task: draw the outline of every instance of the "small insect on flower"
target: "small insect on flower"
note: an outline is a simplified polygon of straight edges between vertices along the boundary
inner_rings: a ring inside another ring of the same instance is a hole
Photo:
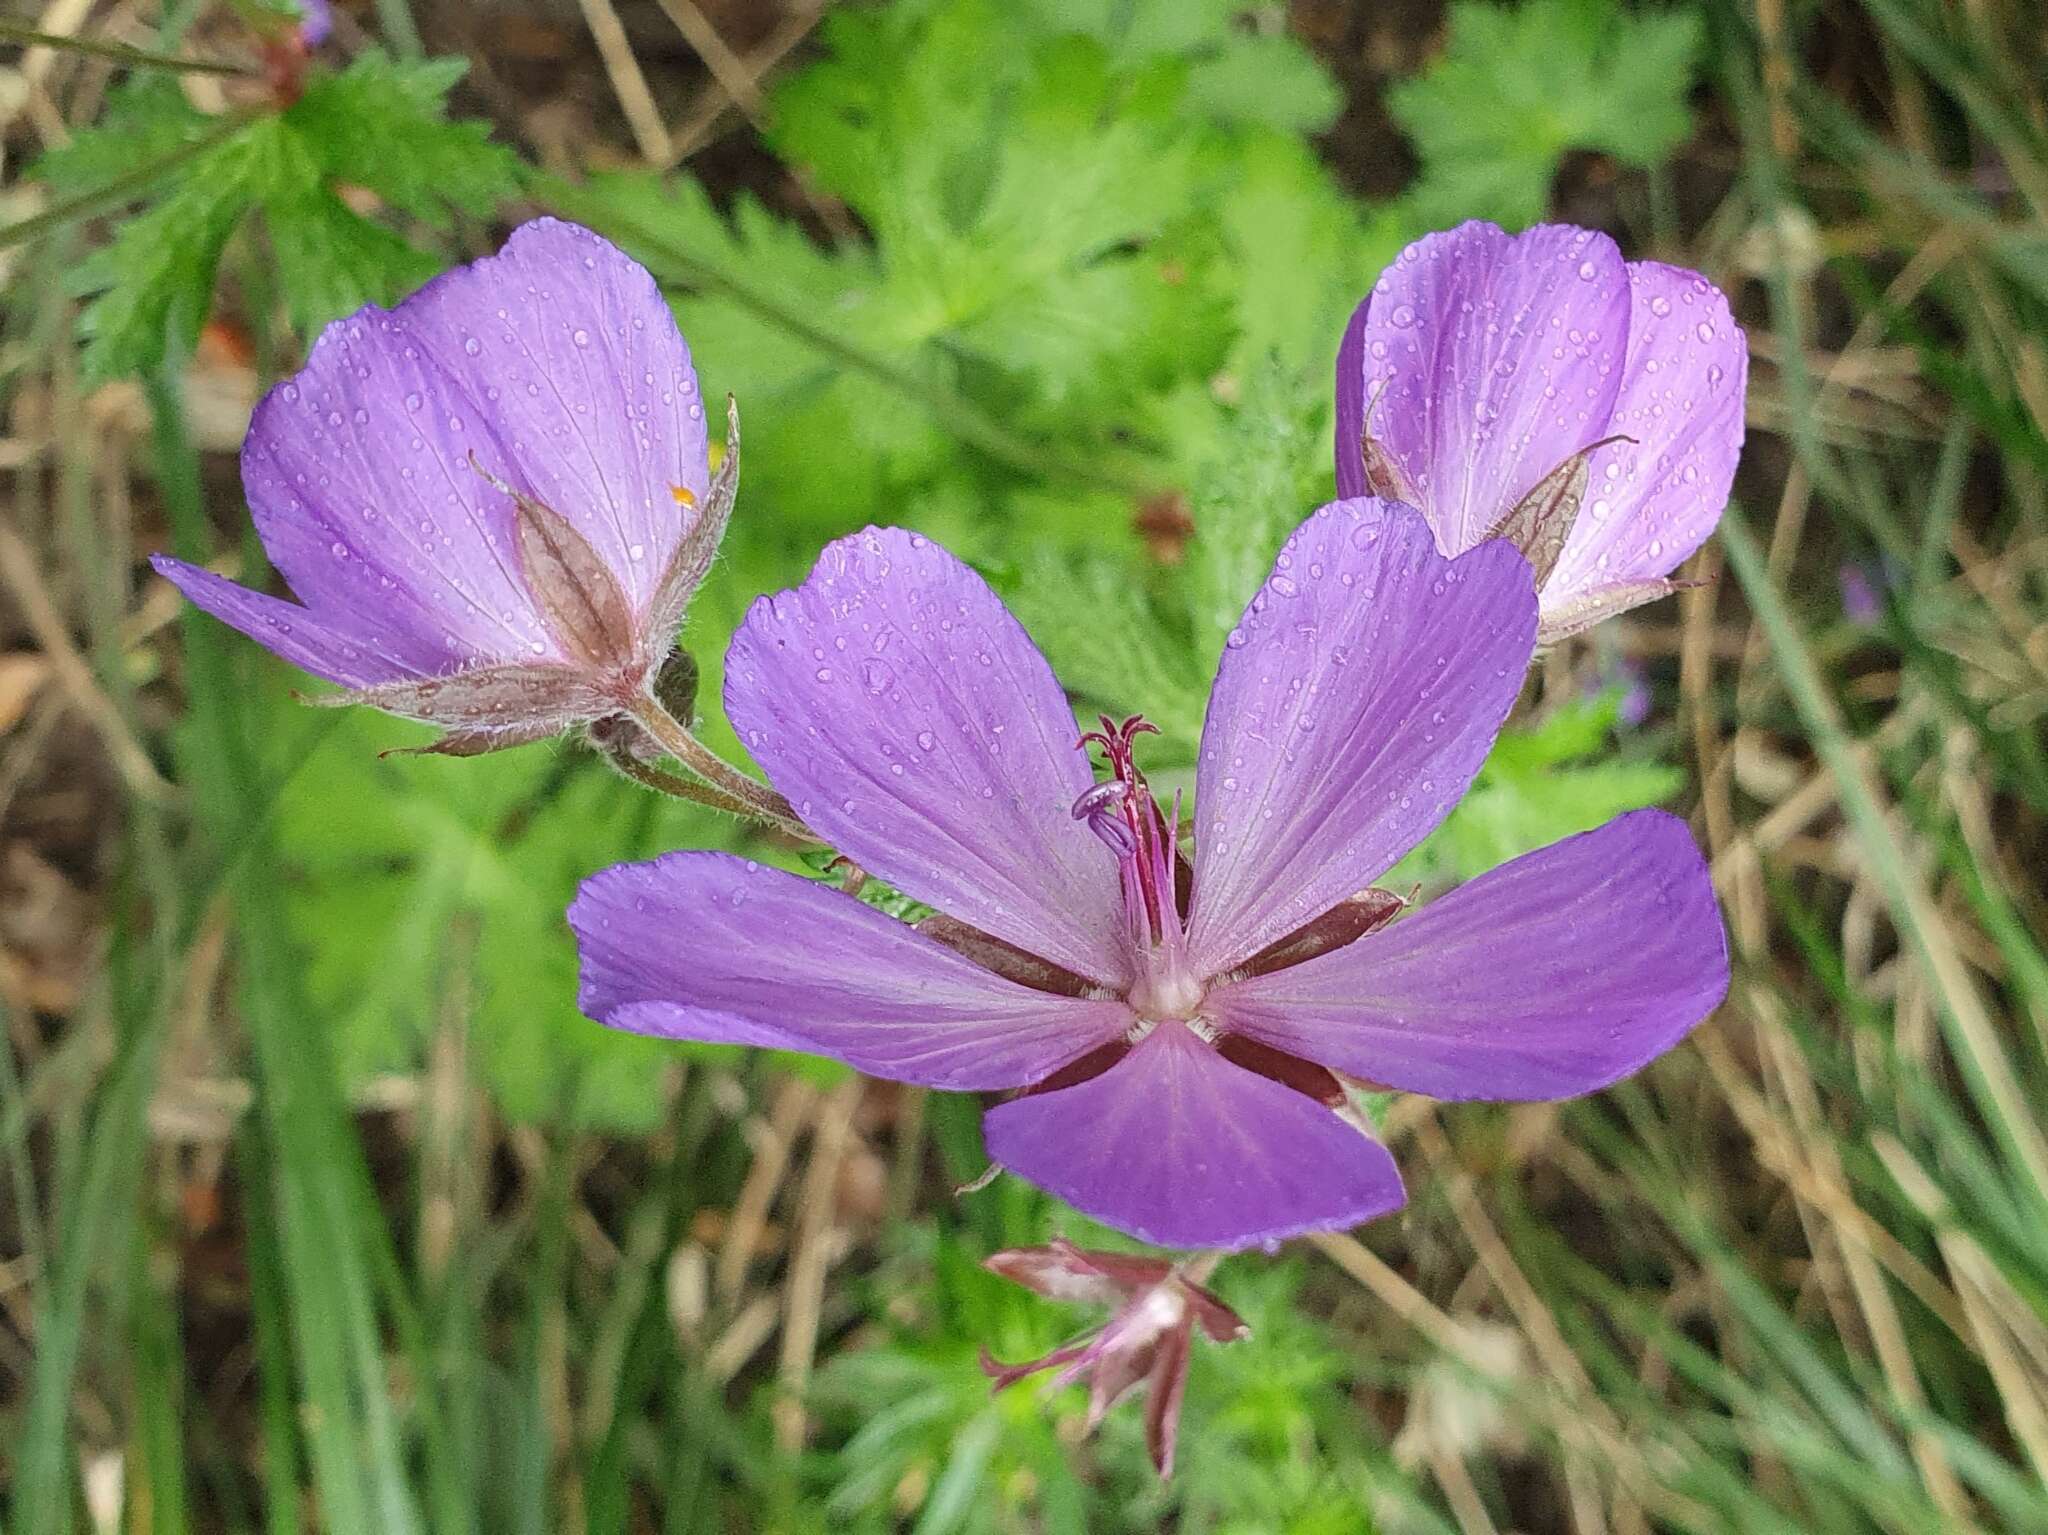
[[[1673,1044],[1718,1003],[1728,981],[1725,937],[1704,863],[1682,821],[1647,810],[1511,862],[1397,922],[1403,902],[1372,884],[1438,824],[1469,786],[1520,688],[1532,651],[1537,607],[1528,562],[1500,540],[1448,560],[1413,509],[1367,498],[1328,505],[1296,530],[1225,645],[1202,732],[1193,816],[1159,806],[1134,758],[1146,726],[1134,720],[1077,739],[1070,706],[1043,657],[980,576],[923,536],[873,528],[829,545],[803,587],[756,601],[729,648],[724,703],[744,744],[805,821],[855,863],[941,914],[910,928],[840,891],[723,853],[690,851],[608,869],[586,881],[568,914],[581,943],[581,1006],[591,1018],[638,1033],[819,1052],[877,1076],[957,1090],[1011,1092],[985,1119],[991,1158],[1120,1230],[1167,1247],[1238,1247],[1371,1220],[1405,1199],[1393,1160],[1353,1113],[1346,1085],[1365,1082],[1447,1098],[1544,1099],[1585,1093],[1629,1074]],[[1111,772],[1095,782],[1090,744]]]
[[[1347,325],[1336,368],[1336,466],[1340,496],[1373,494],[1407,502],[1424,512],[1444,553],[1459,554],[1488,538],[1508,537],[1529,557],[1541,592],[1541,645],[1679,589],[1668,577],[1712,532],[1725,506],[1743,439],[1747,349],[1722,293],[1696,273],[1648,261],[1627,263],[1605,234],[1566,226],[1538,226],[1512,238],[1491,223],[1473,222],[1414,242],[1386,269]]]
[[[511,746],[638,712],[722,536],[738,481],[737,421],[729,411],[727,455],[714,482],[708,468],[704,412],[688,350],[650,274],[593,232],[544,218],[516,229],[500,254],[447,273],[389,312],[372,305],[326,328],[302,371],[274,388],[257,408],[242,454],[243,483],[264,550],[300,600],[282,601],[165,555],[152,563],[198,605],[296,665],[348,691],[319,702],[363,703],[446,728],[432,750],[461,756]]]
[[[1141,1383],[1148,1388],[1145,1423],[1148,1451],[1161,1478],[1171,1476],[1194,1330],[1198,1326],[1215,1343],[1229,1343],[1250,1335],[1241,1318],[1200,1282],[1214,1266],[1215,1254],[1182,1263],[1134,1255],[1080,1249],[1062,1238],[1045,1247],[1005,1250],[984,1260],[987,1268],[1049,1299],[1113,1307],[1112,1318],[1081,1340],[1029,1361],[1004,1366],[983,1349],[980,1365],[999,1391],[1033,1374],[1057,1366],[1054,1388],[1087,1378],[1090,1390],[1086,1431],[1093,1433],[1109,1409]]]

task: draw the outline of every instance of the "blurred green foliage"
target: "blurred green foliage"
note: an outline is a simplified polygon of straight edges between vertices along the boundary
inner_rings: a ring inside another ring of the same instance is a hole
[[[468,68],[462,60],[399,61],[369,50],[338,74],[315,74],[298,100],[279,113],[240,109],[220,118],[202,114],[172,80],[141,74],[118,90],[99,124],[39,158],[29,172],[60,197],[81,197],[159,164],[166,168],[138,211],[75,273],[74,292],[95,296],[81,315],[86,373],[94,380],[151,371],[166,359],[188,356],[211,307],[219,264],[228,240],[251,216],[260,216],[292,323],[308,333],[367,302],[392,302],[441,268],[444,259],[409,242],[386,223],[355,212],[337,189],[346,184],[368,190],[406,218],[444,231],[455,213],[483,214],[498,207],[513,189],[515,162],[509,151],[488,141],[485,125],[447,119],[444,98]]]
[[[1389,90],[1388,109],[1413,139],[1423,169],[1408,195],[1415,216],[1428,226],[1481,217],[1516,227],[1543,218],[1560,161],[1569,150],[1597,150],[1628,166],[1656,167],[1689,136],[1692,120],[1686,103],[1705,42],[1701,18],[1689,7],[1635,13],[1620,11],[1611,0],[1532,0],[1528,4],[1498,5],[1463,0],[1450,8],[1450,32],[1445,52],[1426,69]]]

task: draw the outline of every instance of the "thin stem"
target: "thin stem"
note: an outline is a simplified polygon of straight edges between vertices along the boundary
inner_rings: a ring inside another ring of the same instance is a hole
[[[669,773],[640,761],[624,746],[598,746],[598,751],[613,768],[629,779],[666,796],[691,802],[743,819],[755,819],[760,814],[756,807],[707,784]]]
[[[240,64],[217,60],[189,58],[174,54],[157,52],[114,41],[47,33],[14,21],[0,19],[0,41],[31,48],[41,47],[99,57],[134,66],[166,69],[174,71],[225,76],[254,77],[259,72]]]
[[[697,777],[746,807],[742,814],[767,823],[803,841],[822,844],[822,839],[805,827],[785,798],[754,780],[709,750],[652,698],[644,696],[636,704],[633,717],[676,760]]]
[[[250,114],[235,113],[226,116],[206,133],[171,152],[118,177],[103,186],[58,203],[33,216],[0,229],[0,251],[28,242],[67,224],[123,202],[154,183],[159,177],[225,143],[253,120]]]

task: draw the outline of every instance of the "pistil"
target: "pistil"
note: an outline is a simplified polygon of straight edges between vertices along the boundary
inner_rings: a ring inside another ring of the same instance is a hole
[[[1103,715],[1100,730],[1085,733],[1078,744],[1099,746],[1113,776],[1079,795],[1072,808],[1073,817],[1083,820],[1118,860],[1133,967],[1133,984],[1129,999],[1135,1011],[1145,1018],[1190,1018],[1199,1005],[1205,989],[1187,967],[1182,919],[1176,899],[1176,859],[1181,803],[1176,793],[1170,817],[1160,810],[1133,758],[1134,737],[1158,729],[1135,714],[1118,725]]]

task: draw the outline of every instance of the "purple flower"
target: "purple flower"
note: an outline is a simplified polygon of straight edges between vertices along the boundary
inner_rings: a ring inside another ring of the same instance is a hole
[[[1603,666],[1586,687],[1587,696],[1597,699],[1611,693],[1618,693],[1615,718],[1619,725],[1632,729],[1642,726],[1650,716],[1654,701],[1648,675],[1643,666],[1629,657],[1620,656]]]
[[[1145,1430],[1152,1461],[1162,1478],[1171,1474],[1194,1329],[1198,1325],[1214,1342],[1229,1343],[1250,1335],[1240,1317],[1198,1281],[1198,1274],[1213,1266],[1213,1256],[1187,1265],[1133,1255],[1080,1249],[1062,1238],[1045,1247],[1006,1250],[985,1260],[986,1268],[1051,1299],[1113,1307],[1112,1318],[1089,1336],[1030,1361],[1004,1366],[983,1350],[980,1364],[998,1392],[1036,1372],[1059,1366],[1054,1388],[1088,1378],[1091,1387],[1086,1430],[1092,1434],[1110,1408],[1141,1383],[1148,1387]]]
[[[1838,584],[1843,614],[1851,625],[1860,628],[1875,628],[1883,618],[1887,596],[1897,584],[1897,571],[1890,559],[1846,561],[1838,567]]]
[[[1537,621],[1529,564],[1498,540],[1449,561],[1414,510],[1368,498],[1329,505],[1298,528],[1226,643],[1201,739],[1191,857],[1180,851],[1181,806],[1159,807],[1132,757],[1142,721],[1090,734],[1112,771],[1098,784],[1052,670],[983,580],[943,549],[903,530],[869,530],[829,546],[803,587],[756,602],[730,646],[724,701],[744,744],[806,822],[857,864],[942,914],[910,928],[834,889],[716,852],[683,852],[599,872],[569,909],[582,949],[581,1006],[593,1019],[646,1034],[814,1051],[879,1076],[964,1091],[1013,1091],[984,1124],[991,1158],[1109,1224],[1165,1247],[1235,1247],[1369,1220],[1404,1200],[1395,1164],[1352,1113],[1345,1084],[1356,1080],[1448,1098],[1543,1099],[1583,1093],[1627,1075],[1680,1039],[1724,994],[1725,940],[1704,864],[1682,821],[1648,810],[1514,861],[1396,923],[1402,902],[1371,884],[1439,823],[1472,781],[1522,683]]]
[[[1546,224],[1512,237],[1490,223],[1471,222],[1414,242],[1387,268],[1348,324],[1336,367],[1336,465],[1340,496],[1383,495],[1421,508],[1445,553],[1457,555],[1490,537],[1512,538],[1537,569],[1542,645],[1677,589],[1666,577],[1710,535],[1725,505],[1743,438],[1747,346],[1722,294],[1696,273],[1652,262],[1624,262],[1612,240],[1594,231]]]
[[[545,738],[573,725],[633,713],[670,648],[685,607],[719,543],[737,479],[736,425],[717,482],[709,477],[703,409],[688,351],[650,275],[607,242],[580,227],[544,218],[517,229],[500,254],[443,275],[390,312],[371,305],[325,329],[302,372],[274,388],[257,408],[241,457],[245,490],[264,549],[300,600],[280,601],[168,556],[152,563],[198,605],[295,664],[350,691],[334,702],[361,702],[448,728],[436,750],[465,754]]]
[[[332,34],[333,18],[330,0],[297,0],[301,18],[297,31],[298,39],[308,48],[315,48],[325,43]]]

